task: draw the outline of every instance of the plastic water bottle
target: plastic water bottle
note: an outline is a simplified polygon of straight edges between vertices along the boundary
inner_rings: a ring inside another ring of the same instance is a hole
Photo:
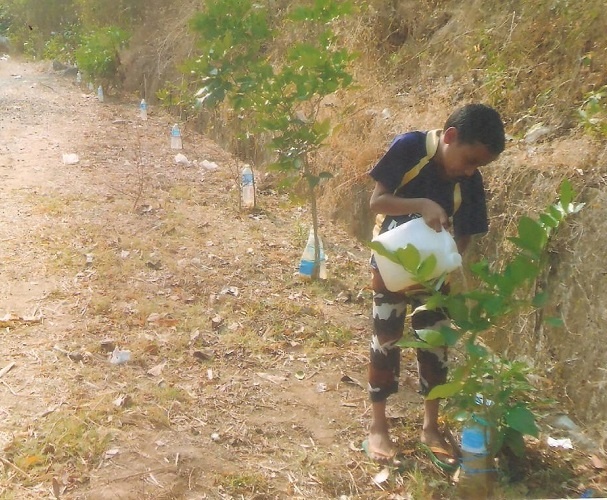
[[[78,71],[76,75],[76,84],[79,85],[82,83],[82,76],[80,71]]]
[[[315,242],[313,226],[310,230],[309,236],[300,261],[299,270],[300,276],[304,279],[311,279],[313,278],[315,263]],[[326,264],[326,256],[324,250],[322,239],[318,235],[318,239],[320,250],[320,260],[318,274],[318,278],[323,279],[327,279]]]
[[[490,428],[477,416],[473,415],[465,424],[462,430],[461,441],[461,471],[458,486],[458,494],[461,498],[472,499],[485,499],[491,497],[496,474],[495,463],[490,451]]]
[[[426,224],[422,218],[416,218],[381,234],[374,238],[373,242],[380,242],[388,251],[395,251],[400,248],[405,248],[409,243],[418,249],[422,261],[431,255],[436,257],[437,261],[434,271],[429,277],[429,279],[437,278],[443,274],[451,272],[461,266],[462,259],[454,239],[450,233],[444,228],[441,232],[437,232]],[[400,265],[374,251],[373,254],[380,273],[388,290],[396,292],[416,284],[415,278]]]
[[[100,85],[97,90],[97,97],[99,101],[100,102],[104,102],[104,94],[102,86]]]
[[[171,130],[171,148],[174,149],[178,149],[178,150],[183,148],[182,139],[181,133],[178,125],[174,124]]]
[[[143,120],[147,120],[147,109],[148,107],[146,102],[145,99],[142,99],[140,104],[139,106],[140,114],[140,118]]]
[[[241,178],[241,202],[243,208],[254,208],[255,204],[255,188],[253,171],[248,164],[243,167]]]

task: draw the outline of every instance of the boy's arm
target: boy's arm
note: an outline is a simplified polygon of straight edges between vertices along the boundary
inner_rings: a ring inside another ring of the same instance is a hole
[[[449,219],[446,213],[440,205],[433,201],[427,198],[404,198],[396,196],[380,182],[376,182],[376,184],[370,200],[370,208],[375,213],[395,216],[418,213],[421,215],[428,226],[439,232],[444,228],[449,228]]]

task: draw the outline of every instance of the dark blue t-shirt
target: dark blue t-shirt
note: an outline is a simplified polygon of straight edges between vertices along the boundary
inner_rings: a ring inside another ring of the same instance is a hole
[[[411,132],[397,136],[386,153],[370,172],[371,177],[391,191],[397,196],[405,198],[428,198],[439,204],[452,219],[455,237],[484,233],[488,231],[488,224],[486,202],[482,176],[478,169],[472,176],[455,180],[443,179],[440,168],[433,159],[440,141],[440,130],[425,132]],[[420,215],[418,213],[399,216],[386,216],[381,223],[380,234]]]

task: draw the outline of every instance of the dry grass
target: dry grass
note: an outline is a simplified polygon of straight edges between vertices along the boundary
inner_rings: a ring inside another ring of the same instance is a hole
[[[361,87],[327,105],[340,127],[318,159],[336,173],[322,200],[322,229],[329,256],[330,279],[326,283],[302,284],[296,276],[296,266],[309,223],[307,210],[283,192],[275,178],[265,177],[258,213],[240,213],[235,180],[239,162],[188,125],[185,130],[186,156],[219,162],[222,170],[212,173],[175,165],[165,137],[172,119],[151,109],[147,125],[135,121],[134,102],[112,102],[83,117],[84,162],[63,174],[80,176],[71,186],[45,189],[18,199],[28,209],[27,246],[9,242],[16,269],[56,278],[39,305],[45,324],[12,327],[9,352],[14,356],[25,346],[23,379],[6,377],[6,396],[14,400],[26,385],[44,387],[18,412],[7,416],[6,427],[16,435],[6,452],[0,482],[1,498],[47,498],[55,478],[61,491],[76,498],[183,498],[206,495],[210,498],[453,498],[454,486],[415,449],[421,419],[419,398],[408,385],[415,380],[414,359],[408,354],[403,361],[403,390],[392,406],[394,437],[405,454],[405,467],[379,486],[371,480],[380,469],[357,450],[370,418],[365,386],[369,304],[367,249],[350,234],[366,239],[370,233],[367,172],[394,134],[412,128],[439,127],[452,106],[469,99],[494,99],[503,106],[512,133],[543,117],[556,122],[566,103],[575,103],[579,92],[566,81],[544,80],[560,53],[555,46],[537,68],[532,82],[521,78],[536,53],[517,53],[516,36],[524,40],[523,18],[496,11],[493,38],[456,22],[467,14],[452,2],[403,2],[396,17],[375,1],[376,12],[360,17],[350,32],[353,45],[365,49],[356,70]],[[487,173],[493,229],[478,253],[499,262],[510,255],[504,236],[511,235],[519,217],[536,212],[552,200],[561,177],[572,177],[590,208],[556,239],[546,286],[555,292],[550,308],[567,320],[565,332],[550,330],[532,317],[521,318],[498,334],[513,355],[534,355],[537,371],[551,379],[550,393],[562,396],[561,410],[574,398],[579,412],[601,420],[603,376],[592,368],[602,365],[600,256],[596,235],[604,234],[604,154],[596,144],[564,141],[560,144],[511,143],[496,168]],[[499,498],[579,496],[586,488],[604,492],[604,468],[580,451],[555,451],[533,441],[523,482],[500,485]],[[101,342],[108,339],[132,353],[132,361],[122,366],[110,365]],[[494,58],[475,82],[468,72],[484,56]],[[427,20],[402,14],[418,7],[437,9]],[[83,356],[77,362],[52,349],[55,344]],[[53,411],[44,416],[28,417],[43,410],[37,396]],[[168,36],[152,58],[161,57],[172,38]],[[181,23],[189,11],[185,6],[172,22]],[[583,379],[589,381],[582,395],[573,394]],[[446,65],[459,47],[458,67]],[[344,373],[363,385],[342,382]],[[428,33],[437,33],[436,43],[428,43]],[[556,90],[546,95],[542,82]],[[513,78],[517,88],[502,87]]]

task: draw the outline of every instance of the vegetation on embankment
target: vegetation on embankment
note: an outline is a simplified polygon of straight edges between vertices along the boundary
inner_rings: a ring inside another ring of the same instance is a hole
[[[552,200],[562,179],[569,178],[589,208],[563,230],[551,248],[551,264],[536,286],[551,293],[548,312],[564,319],[564,329],[545,325],[540,314],[518,319],[493,333],[493,344],[512,355],[527,356],[543,379],[579,419],[598,423],[607,405],[607,397],[599,390],[607,380],[596,368],[606,363],[607,348],[602,340],[603,316],[601,304],[607,300],[597,237],[606,231],[605,186],[607,152],[603,144],[606,126],[607,13],[601,0],[570,2],[565,0],[511,1],[504,2],[447,0],[355,1],[356,14],[334,26],[341,45],[359,54],[352,67],[356,85],[324,100],[323,113],[339,125],[315,160],[336,177],[324,187],[319,207],[325,218],[340,218],[360,239],[368,239],[372,219],[366,206],[370,187],[366,173],[394,134],[408,129],[439,127],[452,108],[467,101],[484,101],[500,109],[512,139],[504,156],[486,172],[491,216],[491,234],[482,241],[479,255],[487,255],[496,267],[513,251],[507,241],[521,216],[534,214]],[[263,137],[240,138],[241,124],[227,107],[211,111],[196,107],[195,94],[202,84],[181,71],[183,61],[197,57],[197,42],[188,24],[201,5],[187,0],[173,2],[168,6],[159,1],[123,0],[109,4],[100,0],[56,0],[45,2],[7,0],[0,9],[0,29],[9,36],[14,49],[34,58],[46,57],[72,62],[83,41],[100,39],[109,28],[119,28],[130,36],[110,53],[116,86],[154,102],[158,97],[189,126],[205,130],[232,151],[253,162],[262,170],[268,157],[263,147]],[[267,0],[277,36],[263,51],[275,60],[300,34],[280,29],[291,1]]]

